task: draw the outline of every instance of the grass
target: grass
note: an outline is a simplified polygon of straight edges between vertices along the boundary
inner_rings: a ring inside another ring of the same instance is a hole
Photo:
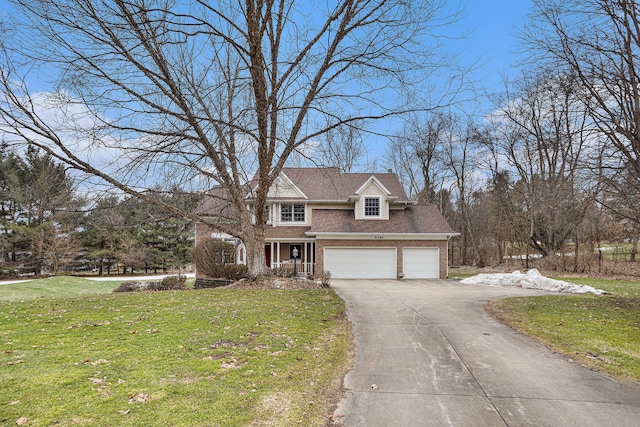
[[[566,355],[580,364],[622,380],[631,380],[640,381],[640,284],[636,282],[595,279],[580,279],[572,278],[564,280],[605,290],[611,294],[602,296],[587,295],[571,296],[562,295],[513,298],[490,302],[486,307],[488,312],[503,322],[532,337],[556,351]]]
[[[86,290],[87,282],[54,281],[27,291],[0,286],[0,426],[16,425],[19,421],[31,426],[156,426],[323,426],[340,392],[349,357],[351,338],[343,302],[330,290],[265,291],[212,289],[166,292],[125,294],[105,293],[117,285],[91,282],[92,296],[73,294],[71,288]]]
[[[102,294],[108,294],[120,284],[120,282],[101,282],[68,276],[61,276],[44,279],[31,280],[27,282],[4,285],[0,285],[0,301],[14,301],[29,300],[39,298],[56,298],[75,297]]]

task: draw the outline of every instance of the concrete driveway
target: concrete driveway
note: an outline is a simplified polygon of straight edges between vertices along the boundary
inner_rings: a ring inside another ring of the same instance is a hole
[[[554,353],[534,341],[495,321],[484,313],[483,306],[487,301],[506,297],[544,294],[540,291],[467,285],[452,281],[334,280],[331,285],[346,302],[349,319],[353,324],[356,345],[354,369],[345,377],[346,396],[339,404],[334,414],[335,423],[350,427],[473,426],[619,426],[640,426],[640,384],[619,382],[581,367]]]

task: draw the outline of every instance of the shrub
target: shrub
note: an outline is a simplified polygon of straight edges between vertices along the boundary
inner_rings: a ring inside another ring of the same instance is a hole
[[[331,272],[328,270],[324,270],[323,273],[321,283],[323,288],[329,288],[330,286],[331,276]]]
[[[185,289],[186,285],[186,276],[168,276],[163,278],[160,284],[160,290],[180,290]]]
[[[222,266],[220,270],[221,274],[219,277],[229,279],[235,281],[247,277],[248,269],[246,265],[238,264],[228,264],[223,266]]]
[[[272,274],[277,277],[286,278],[294,277],[294,273],[293,266],[286,265],[282,265],[281,267],[275,268],[271,270]]]
[[[186,276],[168,276],[159,281],[142,282],[134,281],[130,281],[122,282],[118,287],[113,290],[113,292],[132,292],[153,291],[182,290],[186,288]]]
[[[199,243],[194,250],[194,258],[198,271],[211,278],[222,278],[236,280],[247,276],[247,267],[243,265],[231,263],[235,254],[235,248],[233,244],[219,240],[207,239]]]
[[[126,281],[124,282],[123,282],[117,287],[112,291],[115,292],[136,292],[144,290],[146,290],[147,285],[143,283],[135,281]]]

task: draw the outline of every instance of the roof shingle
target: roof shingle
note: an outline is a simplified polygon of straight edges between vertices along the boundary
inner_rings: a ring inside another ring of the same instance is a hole
[[[409,206],[404,210],[390,210],[389,215],[389,220],[356,220],[352,210],[314,210],[310,234],[325,233],[429,233],[447,234],[454,233],[435,205],[419,206]]]
[[[408,198],[402,185],[397,177],[394,173],[343,173],[337,168],[284,168],[283,172],[311,201],[345,201],[356,194],[356,192],[371,176],[375,176],[386,189],[401,202],[409,202]]]

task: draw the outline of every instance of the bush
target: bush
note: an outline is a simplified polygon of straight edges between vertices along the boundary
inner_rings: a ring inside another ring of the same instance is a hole
[[[130,281],[122,282],[118,287],[113,290],[113,292],[131,292],[154,291],[181,290],[186,289],[186,276],[168,276],[159,281],[142,282],[134,281]]]
[[[324,270],[323,273],[321,283],[323,288],[329,288],[330,286],[331,276],[331,272],[327,270]]]
[[[219,270],[221,274],[217,277],[233,280],[234,281],[247,277],[248,273],[248,269],[246,265],[236,264],[228,264],[223,266]]]
[[[194,258],[198,272],[203,274],[211,278],[221,278],[233,280],[238,280],[247,276],[247,269],[246,265],[235,264],[231,263],[235,254],[235,246],[230,243],[218,240],[208,239],[199,243],[194,250]]]
[[[124,281],[117,287],[112,292],[137,292],[147,290],[147,284],[135,281]]]
[[[280,267],[272,269],[271,272],[274,276],[282,278],[288,278],[295,277],[294,272],[293,266],[285,265],[280,266]]]
[[[160,284],[160,290],[181,290],[186,288],[186,276],[168,276],[163,278]]]

